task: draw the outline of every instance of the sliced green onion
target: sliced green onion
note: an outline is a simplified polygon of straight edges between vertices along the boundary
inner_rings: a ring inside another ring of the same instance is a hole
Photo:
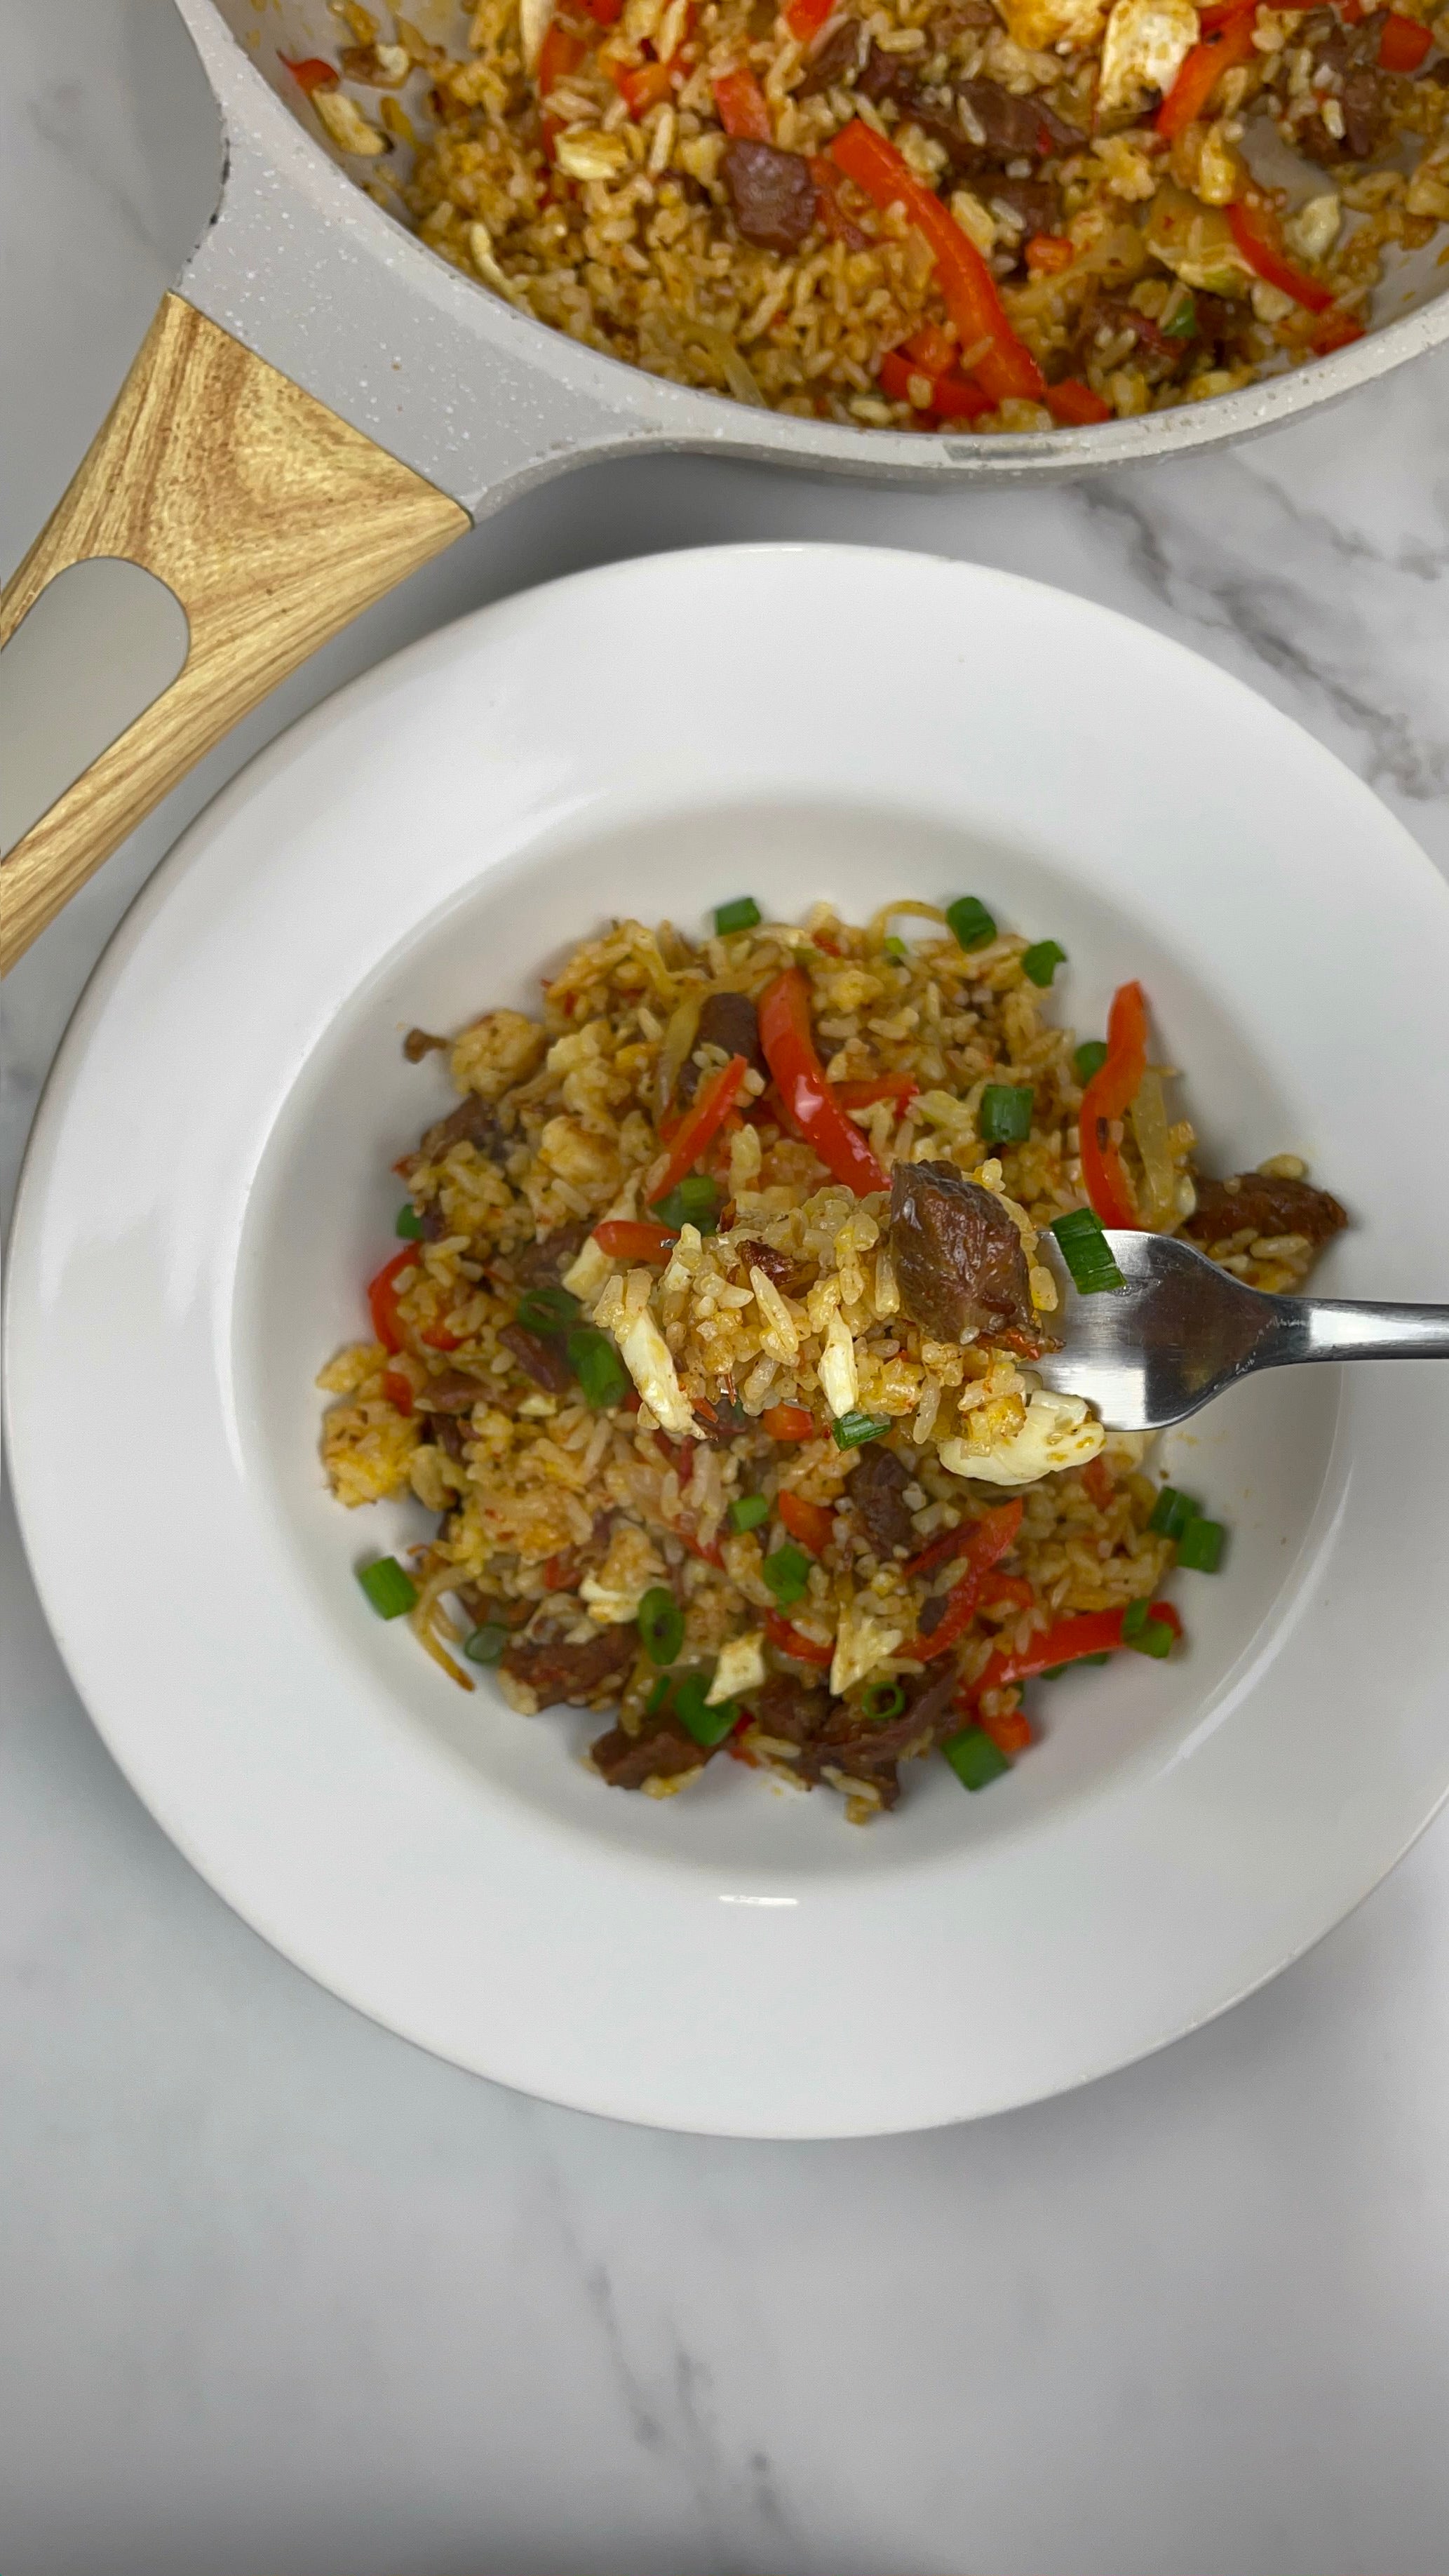
[[[1165,336],[1189,339],[1195,335],[1197,328],[1197,316],[1195,299],[1189,290],[1183,304],[1170,320],[1161,322],[1157,326],[1160,333]]]
[[[1051,1228],[1076,1289],[1084,1295],[1123,1287],[1123,1277],[1106,1239],[1099,1219],[1090,1208],[1075,1209],[1053,1221]]]
[[[908,963],[910,954],[906,942],[897,935],[889,935],[884,942],[884,953],[896,963]]]
[[[716,908],[714,917],[716,935],[723,936],[752,928],[760,923],[762,916],[757,902],[751,897],[743,897],[729,902]]]
[[[657,1714],[666,1706],[674,1686],[674,1676],[665,1673],[656,1680],[645,1704],[645,1714],[652,1716]]]
[[[884,1723],[901,1714],[906,1707],[906,1694],[899,1680],[877,1682],[870,1685],[862,1695],[860,1704],[863,1715],[872,1723]]]
[[[1177,1561],[1180,1567],[1213,1574],[1219,1570],[1226,1534],[1224,1524],[1199,1516],[1189,1521],[1177,1543]]]
[[[1012,1766],[984,1730],[978,1727],[970,1727],[947,1740],[941,1748],[946,1759],[966,1789],[975,1792],[983,1789]]]
[[[640,1638],[650,1659],[658,1666],[668,1666],[676,1661],[684,1640],[685,1619],[671,1591],[662,1585],[647,1590],[641,1598],[636,1616]]]
[[[833,1426],[833,1437],[838,1448],[845,1450],[859,1446],[884,1434],[890,1428],[889,1419],[873,1417],[861,1411],[851,1410],[836,1420]]]
[[[756,1527],[768,1518],[770,1506],[765,1496],[758,1494],[747,1494],[735,1498],[729,1505],[726,1516],[730,1528],[737,1532],[744,1532]]]
[[[970,953],[990,945],[997,936],[997,923],[980,899],[974,896],[962,896],[946,907],[946,919],[963,951]]]
[[[560,1286],[544,1286],[528,1291],[516,1309],[516,1321],[533,1333],[546,1335],[562,1331],[575,1322],[581,1310],[579,1299]]]
[[[1169,1485],[1161,1488],[1147,1525],[1149,1532],[1177,1540],[1191,1521],[1198,1517],[1198,1506],[1186,1495]]]
[[[662,1223],[677,1232],[685,1223],[693,1224],[702,1235],[717,1231],[719,1194],[716,1184],[704,1175],[694,1175],[686,1178],[661,1201],[654,1203],[654,1211]]]
[[[414,1206],[410,1202],[404,1204],[397,1213],[394,1230],[397,1237],[409,1240],[420,1240],[423,1235],[422,1220]]]
[[[995,1143],[1023,1143],[1030,1137],[1034,1100],[1033,1087],[1001,1084],[987,1084],[982,1094],[977,1121],[980,1136],[983,1141]]]
[[[787,1540],[766,1557],[761,1570],[763,1579],[782,1609],[800,1600],[807,1590],[811,1559],[798,1547]]]
[[[464,1641],[463,1652],[468,1659],[483,1665],[495,1665],[500,1661],[508,1643],[509,1630],[500,1623],[489,1621],[475,1628]]]
[[[1036,1677],[1042,1680],[1054,1680],[1061,1677],[1073,1667],[1069,1662],[1046,1668]]]
[[[1031,982],[1039,988],[1045,989],[1051,986],[1057,966],[1067,962],[1066,953],[1056,940],[1049,939],[1034,944],[1025,951],[1021,960],[1023,971]]]
[[[1083,1089],[1107,1060],[1108,1050],[1106,1043],[1100,1040],[1088,1040],[1079,1045],[1073,1054],[1073,1065],[1078,1083]]]
[[[1070,1672],[1092,1666],[1103,1666],[1111,1662],[1111,1651],[1103,1651],[1094,1654],[1072,1658],[1066,1662],[1043,1670],[1037,1677],[1042,1680],[1057,1679]]]
[[[1131,1641],[1134,1650],[1156,1659],[1166,1659],[1176,1641],[1174,1629],[1164,1621],[1149,1619]]]
[[[1111,1662],[1111,1651],[1103,1651],[1075,1659],[1075,1663],[1083,1667],[1094,1666],[1104,1666]]]
[[[1139,1636],[1147,1624],[1149,1608],[1146,1598],[1139,1598],[1132,1601],[1124,1611],[1121,1624],[1121,1635],[1124,1643],[1130,1642]]]
[[[395,1557],[383,1556],[357,1569],[357,1578],[372,1607],[382,1618],[390,1620],[409,1612],[415,1606],[418,1596],[416,1584]]]
[[[568,1360],[578,1379],[587,1402],[593,1409],[602,1410],[618,1404],[623,1399],[629,1384],[628,1374],[614,1344],[597,1328],[580,1326],[568,1332],[565,1348]]]
[[[709,1708],[705,1705],[710,1678],[697,1671],[690,1671],[675,1681],[672,1704],[673,1713],[696,1742],[705,1747],[716,1746],[731,1732],[739,1716],[738,1704],[732,1699]]]

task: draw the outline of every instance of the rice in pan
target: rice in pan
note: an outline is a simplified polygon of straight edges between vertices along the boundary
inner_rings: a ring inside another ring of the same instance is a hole
[[[1183,1231],[1252,1286],[1293,1291],[1345,1214],[1290,1155],[1221,1181],[1195,1173],[1193,1128],[1167,1106],[1168,1069],[1150,1062],[1142,988],[1117,993],[1105,1039],[1079,1039],[1046,1015],[1061,948],[1000,931],[977,897],[895,905],[858,928],[819,905],[802,927],[765,921],[750,898],[722,906],[707,939],[627,920],[579,947],[544,990],[541,1017],[493,1009],[451,1040],[414,1030],[410,1058],[446,1051],[459,1102],[403,1161],[402,1244],[369,1286],[373,1333],[324,1369],[323,1461],[335,1495],[351,1507],[410,1490],[439,1521],[410,1570],[389,1556],[360,1569],[375,1609],[401,1616],[456,1683],[486,1664],[520,1713],[564,1703],[608,1714],[590,1758],[605,1782],[663,1797],[688,1785],[720,1751],[804,1786],[832,1785],[856,1821],[896,1803],[900,1762],[942,1750],[968,1789],[986,1786],[1031,1743],[1022,1687],[1035,1676],[1123,1650],[1170,1654],[1182,1623],[1160,1591],[1175,1564],[1215,1571],[1222,1527],[1148,1474],[1141,1437],[1105,1432],[1080,1400],[1046,1393],[1033,1376],[1059,1304],[1049,1229],[1084,1287],[1106,1251],[1099,1221]]]

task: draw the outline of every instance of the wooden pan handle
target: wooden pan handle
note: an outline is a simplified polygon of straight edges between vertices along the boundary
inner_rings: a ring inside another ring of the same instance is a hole
[[[0,974],[7,970],[99,865],[167,792],[253,705],[322,643],[472,524],[462,508],[173,293],[166,294],[114,407],[50,521],[0,599],[0,646],[9,638],[54,575],[88,557],[122,557],[142,566],[172,589],[189,621],[189,650],[179,675],[0,860]]]

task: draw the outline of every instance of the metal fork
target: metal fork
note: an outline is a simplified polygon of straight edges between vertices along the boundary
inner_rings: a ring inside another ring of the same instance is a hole
[[[1082,1296],[1068,1283],[1062,1318],[1063,1347],[1034,1364],[1046,1388],[1085,1397],[1109,1427],[1143,1431],[1163,1428],[1190,1417],[1228,1387],[1259,1369],[1313,1361],[1407,1357],[1449,1357],[1449,1306],[1403,1305],[1272,1296],[1246,1286],[1182,1239],[1147,1232],[1109,1231],[1106,1237],[1126,1283],[1121,1289]]]

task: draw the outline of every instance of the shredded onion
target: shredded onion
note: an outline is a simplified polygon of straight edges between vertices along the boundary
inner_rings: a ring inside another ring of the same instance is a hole
[[[1146,1230],[1160,1231],[1176,1221],[1176,1171],[1172,1161],[1161,1074],[1152,1068],[1145,1070],[1128,1114],[1143,1165],[1143,1185],[1138,1193],[1140,1221]]]
[[[898,916],[909,916],[923,918],[945,926],[946,914],[941,908],[916,900],[897,900],[882,906],[871,918],[867,927],[868,937],[880,938],[891,919]]]
[[[521,48],[525,70],[531,73],[537,69],[544,41],[554,15],[555,0],[520,0],[520,30]]]
[[[656,1119],[664,1115],[672,1098],[679,1075],[694,1046],[704,995],[697,990],[685,997],[674,1010],[666,1026],[656,1070]]]

